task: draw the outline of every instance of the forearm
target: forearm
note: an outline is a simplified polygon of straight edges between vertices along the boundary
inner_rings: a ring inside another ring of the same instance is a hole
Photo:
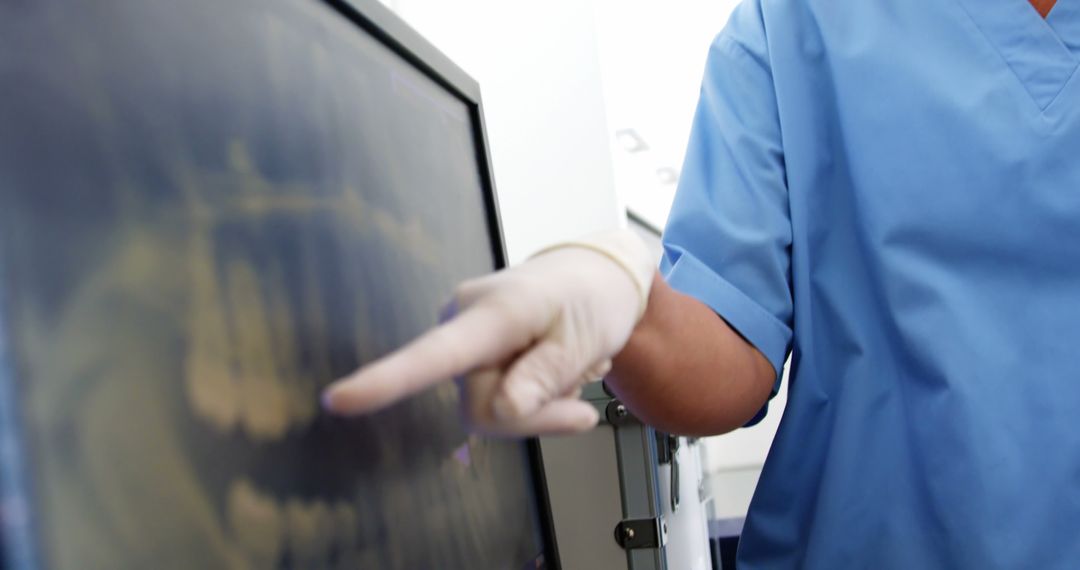
[[[624,348],[616,357],[608,382],[615,393],[642,420],[663,431],[687,435],[711,435],[728,432],[743,425],[755,415],[768,399],[776,374],[766,358],[702,302],[671,289],[657,274],[654,278],[646,312]]]

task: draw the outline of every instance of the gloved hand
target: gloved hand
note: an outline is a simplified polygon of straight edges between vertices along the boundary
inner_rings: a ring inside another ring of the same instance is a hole
[[[515,267],[460,284],[450,305],[450,319],[397,351],[332,384],[324,394],[324,405],[332,412],[350,414],[373,412],[444,380],[465,375],[461,385],[463,410],[473,429],[487,433],[510,435],[570,433],[591,429],[599,418],[593,406],[578,399],[582,385],[607,373],[613,356],[623,347],[644,311],[655,266],[645,244],[628,230],[618,230],[550,248]]]

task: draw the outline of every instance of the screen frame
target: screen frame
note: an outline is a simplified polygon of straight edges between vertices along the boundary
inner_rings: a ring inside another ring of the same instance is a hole
[[[501,217],[491,164],[491,158],[479,84],[445,55],[387,7],[377,0],[318,0],[331,7],[460,100],[466,104],[470,116],[478,168],[483,194],[492,253],[496,270],[505,268],[508,262]],[[561,570],[546,478],[539,439],[534,437],[525,439],[531,477],[537,504],[546,570]]]

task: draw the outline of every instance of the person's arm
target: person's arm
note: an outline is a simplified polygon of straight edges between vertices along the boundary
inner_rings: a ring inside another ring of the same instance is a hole
[[[766,402],[792,343],[794,304],[789,280],[793,240],[783,139],[766,35],[759,3],[742,3],[712,46],[677,194],[664,233],[663,282],[656,276],[655,261],[642,242],[624,229],[558,247],[509,270],[466,283],[457,293],[457,316],[402,349],[331,386],[325,394],[327,409],[340,413],[363,413],[380,409],[452,376],[463,375],[466,418],[480,431],[514,435],[575,432],[590,428],[599,420],[594,409],[576,397],[584,381],[609,373],[615,392],[645,421],[673,433],[698,434],[728,432],[750,420]]]
[[[654,278],[646,311],[623,350],[615,357],[613,368],[607,379],[610,387],[635,415],[650,425],[669,433],[700,436],[720,434],[739,428],[752,419],[769,399],[777,373],[766,358],[701,301],[672,289],[657,274]]]
[[[477,430],[508,435],[571,433],[591,428],[599,418],[592,407],[576,398],[581,384],[606,373],[612,389],[637,417],[665,432],[686,435],[710,435],[728,432],[747,423],[768,401],[778,374],[772,362],[705,303],[670,287],[650,266],[648,255],[636,254],[634,263],[611,263],[611,256],[584,248],[571,247],[539,257],[513,269],[464,284],[457,292],[455,316],[410,344],[329,387],[324,396],[327,409],[342,414],[368,413],[382,409],[446,379],[463,375],[465,417]],[[746,322],[746,302],[728,301],[744,324],[757,337],[769,341],[769,322]],[[782,361],[778,342],[772,342],[777,363]],[[635,313],[645,306],[639,320]]]
[[[616,360],[612,384],[616,392],[646,421],[669,432],[699,434],[729,431],[751,420],[778,386],[776,380],[794,340],[795,304],[791,276],[796,226],[790,215],[789,175],[802,176],[806,169],[787,170],[791,164],[807,165],[806,155],[787,157],[765,21],[761,2],[744,2],[735,9],[727,26],[712,44],[677,193],[663,233],[664,256],[660,266],[665,282],[656,281],[644,320],[636,328],[623,353]]]
[[[592,406],[577,399],[581,385],[604,374],[635,416],[669,433],[696,435],[723,433],[746,423],[767,401],[776,374],[768,360],[704,304],[669,287],[652,268],[651,256],[637,238],[624,231],[585,240],[591,247],[572,244],[543,255],[514,268],[463,284],[456,293],[456,315],[406,346],[330,387],[325,395],[327,408],[340,414],[367,413],[382,409],[446,379],[461,375],[465,418],[478,431],[508,435],[571,433],[591,428],[599,420]]]

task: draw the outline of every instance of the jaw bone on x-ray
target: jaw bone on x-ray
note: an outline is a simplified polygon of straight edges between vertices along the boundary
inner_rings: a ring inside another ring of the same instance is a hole
[[[444,387],[370,418],[328,418],[318,408],[318,392],[327,382],[403,342],[433,323],[438,307],[455,282],[493,269],[492,245],[469,108],[332,10],[319,2],[290,0],[37,2],[0,5],[0,330],[8,346],[2,377],[10,377],[27,485],[25,529],[36,538],[36,565],[67,569],[208,568],[520,569],[541,567],[541,532],[526,453],[522,444],[469,438],[460,425],[454,388]]]

